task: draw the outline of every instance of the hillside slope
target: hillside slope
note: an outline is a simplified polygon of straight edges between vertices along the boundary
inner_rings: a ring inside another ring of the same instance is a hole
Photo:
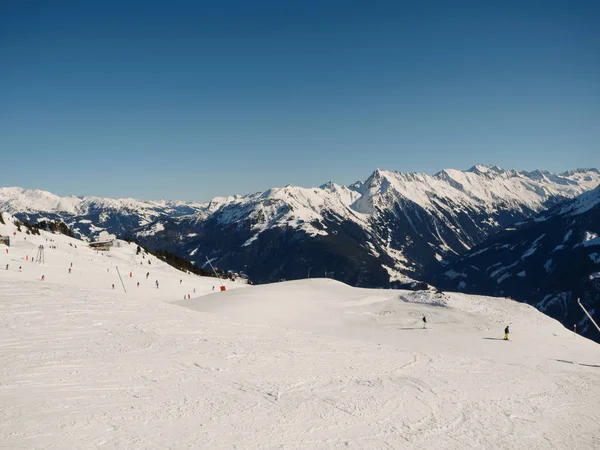
[[[600,186],[594,190],[553,208],[528,221],[516,224],[493,237],[463,255],[438,272],[429,281],[442,288],[487,295],[509,296],[532,305],[571,328],[575,323],[582,334],[600,342],[600,334],[577,304],[578,297],[593,316],[600,310],[600,221]]]
[[[213,280],[184,274],[155,260],[138,259],[134,247],[124,243],[109,253],[95,253],[75,239],[44,233],[39,237],[18,233],[9,249],[0,245],[0,263],[9,264],[9,270],[0,270],[0,442],[7,448],[57,447],[62,448],[262,448],[539,448],[540,444],[554,448],[595,448],[600,444],[597,433],[600,416],[596,403],[600,390],[600,346],[574,334],[530,306],[502,298],[353,288],[332,280],[308,280],[253,287],[229,282],[227,292],[212,292]],[[32,251],[49,244],[44,265],[29,260]],[[123,280],[128,293],[111,285],[119,282],[115,267],[133,272]],[[511,323],[511,341],[501,341],[504,325]],[[0,234],[13,233],[13,225],[0,226]],[[428,317],[428,329],[422,329],[421,317]],[[195,288],[197,297],[182,298]],[[150,279],[144,277],[148,266],[152,266]]]

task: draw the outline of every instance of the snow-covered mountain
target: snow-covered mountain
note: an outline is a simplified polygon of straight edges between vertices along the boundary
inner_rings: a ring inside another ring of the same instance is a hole
[[[198,203],[177,201],[142,201],[129,198],[115,199],[87,196],[77,197],[73,196],[61,197],[42,190],[30,190],[17,187],[0,188],[0,211],[4,211],[14,214],[20,219],[36,222],[45,218],[51,220],[61,220],[68,224],[79,237],[95,238],[107,234],[118,236],[132,229],[150,224],[162,217],[177,217],[202,211],[206,206]]]
[[[434,262],[442,263],[449,258],[462,253],[483,240],[493,232],[597,186],[600,182],[600,172],[594,169],[573,171],[557,175],[539,171],[529,173],[503,170],[497,167],[476,166],[465,172],[448,169],[433,176],[376,170],[366,181],[347,186],[328,183],[316,189],[288,186],[251,195],[215,199],[202,211],[193,216],[184,217],[155,224],[137,233],[137,237],[148,245],[172,249],[201,263],[208,257],[215,260],[222,267],[245,271],[256,281],[305,278],[309,273],[326,274],[354,285],[387,287],[391,283],[403,283],[422,278],[424,268]]]
[[[447,169],[433,175],[376,170],[366,181],[347,186],[327,183],[318,188],[302,188],[291,185],[249,195],[216,198],[206,204],[197,204],[67,197],[62,198],[38,191],[25,191],[12,188],[0,191],[0,208],[16,213],[22,219],[36,219],[54,213],[82,235],[93,237],[104,231],[120,236],[136,237],[147,246],[174,252],[203,264],[208,256],[222,268],[247,272],[253,280],[263,282],[307,277],[310,271],[316,275],[327,275],[354,285],[378,287],[404,283],[423,278],[424,268],[435,262],[440,264],[478,244],[494,232],[595,187],[600,183],[600,172],[595,169],[584,169],[558,174],[540,171],[523,172],[479,165],[465,171]]]
[[[4,214],[0,235],[10,235],[10,248],[0,243],[0,448],[220,449],[441,449],[598,448],[600,377],[600,345],[575,335],[531,306],[506,299],[451,293],[354,288],[329,279],[302,280],[259,286],[225,280],[226,291],[214,290],[215,279],[180,272],[152,255],[137,253],[135,244],[117,241],[110,251],[96,252],[77,239],[44,231],[34,236],[14,225],[12,216]],[[45,263],[32,259],[41,244],[46,247]],[[502,341],[503,329],[510,322],[510,341]],[[427,316],[427,328],[423,328],[422,316]]]
[[[429,281],[442,288],[486,295],[510,296],[516,299],[533,305],[570,328],[577,324],[579,331],[590,338],[600,342],[600,334],[591,324],[577,303],[578,297],[593,315],[600,309],[600,186],[573,199],[548,210],[527,221],[516,224],[501,231],[438,271]]]

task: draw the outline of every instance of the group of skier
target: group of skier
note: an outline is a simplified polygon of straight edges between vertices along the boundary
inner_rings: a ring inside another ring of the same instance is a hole
[[[509,340],[509,327],[508,324],[505,328],[504,332],[504,336],[503,340]],[[427,320],[425,315],[423,315],[422,320],[424,329],[427,328]]]

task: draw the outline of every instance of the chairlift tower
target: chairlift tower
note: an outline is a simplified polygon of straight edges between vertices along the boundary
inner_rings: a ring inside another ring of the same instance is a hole
[[[44,247],[43,245],[39,245],[37,253],[36,260],[39,264],[44,264]]]

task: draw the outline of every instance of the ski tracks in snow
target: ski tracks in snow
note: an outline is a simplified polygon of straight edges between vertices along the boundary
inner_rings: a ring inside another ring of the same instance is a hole
[[[23,284],[4,283],[0,300],[0,440],[3,447],[116,448],[292,448],[537,448],[542,443],[590,444],[600,423],[598,413],[588,408],[589,388],[600,381],[597,371],[560,364],[551,378],[540,376],[540,368],[495,363],[492,359],[433,353],[273,326],[248,325],[162,303],[65,287],[55,291],[42,290],[36,282],[24,287],[32,295],[22,298]],[[556,414],[566,426],[554,429],[548,414]],[[577,422],[567,416],[581,409]]]

